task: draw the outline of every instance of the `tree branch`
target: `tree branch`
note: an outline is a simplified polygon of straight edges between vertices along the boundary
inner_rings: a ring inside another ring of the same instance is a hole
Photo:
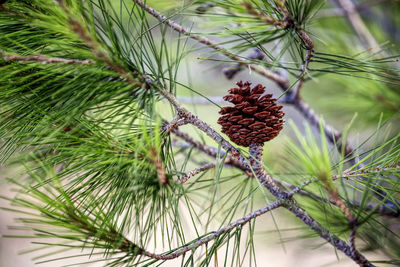
[[[253,65],[249,65],[245,60],[236,56],[231,52],[205,37],[194,34],[191,33],[182,26],[174,22],[159,12],[150,7],[139,0],[132,0],[145,10],[147,12],[176,31],[205,45],[216,50],[221,53],[230,58],[241,63],[242,65],[247,66],[252,70],[273,81],[279,86],[282,91],[287,91],[290,86],[288,79],[278,74],[267,71]],[[314,126],[318,126],[320,119],[319,117],[302,99],[298,98],[294,101],[287,101],[285,102],[290,103],[304,115],[306,119],[311,120],[310,123]],[[327,130],[326,135],[331,144],[336,144],[337,139],[335,138],[342,135],[331,126],[325,124],[324,130]],[[347,142],[345,153],[346,156],[351,156],[353,149]],[[338,150],[341,151],[341,143],[338,143]],[[334,135],[331,135],[333,131]]]

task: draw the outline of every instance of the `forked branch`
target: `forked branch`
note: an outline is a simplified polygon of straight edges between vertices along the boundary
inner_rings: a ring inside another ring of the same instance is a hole
[[[161,22],[167,25],[176,31],[184,35],[217,51],[231,59],[236,61],[245,66],[276,83],[282,91],[286,92],[290,87],[290,82],[286,77],[269,71],[247,63],[246,60],[235,55],[230,51],[222,46],[207,38],[199,35],[193,34],[182,26],[168,18],[166,16],[150,7],[140,0],[132,0],[144,10],[156,18]],[[290,97],[291,101],[286,101],[287,103],[291,103],[300,113],[304,115],[306,119],[310,121],[311,125],[319,127],[320,118],[303,100],[298,97],[294,98]],[[341,151],[341,144],[345,141],[338,142],[338,138],[341,138],[341,133],[334,129],[331,125],[325,124],[324,126],[325,134],[331,144],[338,145],[338,150]],[[346,146],[345,155],[351,157],[353,149],[346,141]],[[311,59],[311,54],[308,55],[305,62],[304,68],[305,70]],[[310,54],[314,46],[310,46]],[[311,43],[304,38],[304,42]]]

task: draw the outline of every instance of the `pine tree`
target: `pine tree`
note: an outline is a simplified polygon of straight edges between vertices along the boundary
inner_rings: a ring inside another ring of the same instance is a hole
[[[79,257],[82,262],[100,262],[105,266],[157,266],[171,262],[176,266],[266,266],[256,260],[260,254],[254,241],[264,226],[256,223],[259,218],[273,213],[299,224],[296,239],[312,238],[313,244],[329,243],[341,257],[348,257],[361,267],[379,264],[400,264],[399,203],[400,154],[399,139],[400,83],[398,35],[400,4],[395,1],[369,1],[357,3],[350,0],[321,1],[317,0],[230,0],[170,1],[165,15],[158,10],[160,3],[135,0],[0,0],[0,161],[9,169],[24,167],[24,173],[8,179],[19,191],[3,209],[19,214],[15,225],[4,237],[20,236],[33,239],[39,262],[57,261],[69,250],[71,260]],[[208,81],[192,82],[190,69],[198,61],[207,66]],[[368,252],[381,252],[381,261],[371,261]],[[201,90],[201,86],[215,86],[210,80],[218,80],[220,87]],[[321,117],[337,125],[346,124],[340,132]],[[279,234],[285,230],[277,222],[275,228]],[[207,111],[197,111],[199,105],[207,105]],[[370,135],[362,134],[371,128],[375,129]]]

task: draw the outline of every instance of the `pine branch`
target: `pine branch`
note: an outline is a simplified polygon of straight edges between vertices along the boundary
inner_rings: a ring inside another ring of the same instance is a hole
[[[261,184],[268,189],[277,200],[270,205],[255,211],[239,219],[216,231],[210,233],[201,238],[188,243],[184,246],[169,252],[158,254],[149,252],[126,239],[122,241],[122,245],[116,249],[136,255],[143,255],[153,259],[162,260],[174,259],[188,252],[219,238],[223,233],[228,233],[257,217],[274,209],[282,206],[290,211],[311,229],[338,249],[342,251],[356,262],[363,266],[373,266],[366,258],[356,250],[354,243],[355,234],[355,227],[352,231],[349,245],[331,233],[316,221],[292,199],[293,195],[301,192],[301,188],[307,185],[306,183],[287,193],[278,186],[275,179],[266,172],[263,166],[262,153],[262,145],[256,143],[249,148],[251,157],[247,158],[240,154],[239,150],[233,146],[209,125],[184,108],[170,91],[150,79],[145,75],[141,75],[135,70],[128,69],[115,61],[89,33],[86,29],[71,13],[61,0],[55,0],[68,16],[71,28],[89,47],[92,53],[101,61],[124,78],[124,82],[147,89],[152,88],[162,95],[174,108],[177,114],[175,118],[163,128],[167,134],[171,132],[180,137],[198,149],[217,158],[226,157],[225,164],[230,164],[245,172],[253,171]],[[196,40],[224,54],[234,60],[240,62],[244,61],[227,50],[204,37],[192,34],[182,27],[146,5],[141,1],[137,0],[135,2],[158,19],[180,33]],[[205,133],[223,148],[226,152],[202,144],[176,129],[185,124],[191,124]],[[150,153],[151,159],[156,168],[160,184],[167,186],[168,182],[162,161],[155,147]],[[319,123],[319,117],[297,96],[293,103],[302,103],[303,114],[311,121],[315,121],[314,125]],[[284,89],[284,85],[289,87],[288,81],[285,77],[259,69],[264,76],[274,81]],[[192,176],[216,166],[216,163],[212,162],[195,169],[177,182],[184,183]],[[312,56],[312,39],[308,46],[309,50],[301,70],[303,81],[298,87],[298,92],[305,80],[305,73]],[[328,138],[332,138],[332,144],[341,136],[331,127],[324,129]],[[96,236],[96,238],[102,238],[106,241],[114,241],[122,237],[112,231],[106,236]],[[74,213],[75,223],[85,229],[94,232],[91,228],[81,223],[86,220],[79,220]],[[308,43],[307,36],[303,34],[302,41]],[[263,18],[267,22],[273,23],[267,18]],[[284,14],[288,15],[287,10],[283,9]],[[31,61],[43,62],[37,59]],[[339,206],[345,204],[336,202]],[[284,0],[280,6],[284,7]],[[29,60],[17,60],[24,62]]]
[[[290,88],[290,84],[287,78],[284,77],[275,73],[271,73],[252,65],[247,64],[243,59],[233,55],[233,53],[205,37],[194,34],[191,33],[182,26],[173,21],[144,3],[143,1],[137,0],[132,0],[147,12],[176,31],[220,52],[230,58],[241,63],[242,65],[247,66],[254,71],[278,84],[282,91],[286,92]],[[310,121],[311,125],[319,127],[320,118],[302,99],[290,97],[285,102],[293,104],[296,109],[305,116],[306,119]],[[338,138],[342,135],[332,127],[326,124],[325,123],[326,136],[331,143],[336,145]],[[346,143],[345,156],[351,157],[353,149],[348,143]],[[342,142],[338,143],[338,150],[341,151],[341,146]]]

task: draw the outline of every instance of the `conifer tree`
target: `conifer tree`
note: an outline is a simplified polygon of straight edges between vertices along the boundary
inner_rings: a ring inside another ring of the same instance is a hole
[[[338,259],[347,257],[360,266],[373,266],[381,264],[400,264],[400,234],[398,229],[400,212],[400,148],[399,144],[400,78],[398,56],[400,3],[396,1],[308,0],[227,0],[165,1],[166,7],[155,1],[126,0],[0,0],[0,161],[5,168],[25,170],[7,180],[18,190],[14,197],[3,196],[10,204],[2,209],[19,217],[4,237],[23,237],[33,240],[32,250],[39,256],[37,262],[53,262],[56,267],[59,259],[79,259],[79,263],[99,262],[105,266],[157,266],[173,262],[173,266],[266,266],[258,261],[258,236],[265,226],[255,223],[261,218],[273,213],[297,224],[296,239],[308,239],[314,244],[327,243],[337,251]],[[199,61],[206,69],[207,81],[192,80],[198,73],[189,72]],[[285,229],[276,222],[275,231],[281,234]],[[370,259],[371,252],[379,252],[383,257]]]

